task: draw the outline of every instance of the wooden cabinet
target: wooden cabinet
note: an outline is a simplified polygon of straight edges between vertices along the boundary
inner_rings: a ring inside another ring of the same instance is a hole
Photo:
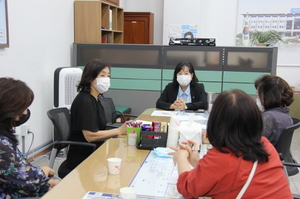
[[[124,12],[124,43],[129,44],[153,44],[153,24],[154,17],[153,13],[149,12]]]
[[[119,6],[119,0],[101,0],[101,1],[117,6]]]
[[[99,1],[89,1],[79,0],[74,2],[74,37],[75,43],[123,43],[124,16],[124,12],[122,8],[109,4]]]

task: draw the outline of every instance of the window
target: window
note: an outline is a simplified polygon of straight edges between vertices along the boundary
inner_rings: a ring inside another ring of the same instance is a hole
[[[288,30],[292,29],[292,20],[287,20],[286,25],[286,29]]]
[[[295,30],[299,30],[300,28],[300,18],[295,18],[294,21],[294,28]]]

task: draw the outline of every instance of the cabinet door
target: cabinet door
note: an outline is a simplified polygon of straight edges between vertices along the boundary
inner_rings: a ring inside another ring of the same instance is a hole
[[[149,13],[143,14],[132,14],[124,13],[124,43],[131,44],[153,44],[153,15],[151,12],[152,16],[152,18]]]

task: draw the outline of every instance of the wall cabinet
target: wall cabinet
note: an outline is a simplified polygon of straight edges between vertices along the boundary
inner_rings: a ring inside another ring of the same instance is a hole
[[[153,13],[149,12],[124,12],[124,43],[129,44],[153,44],[153,17],[154,17]]]
[[[119,6],[119,0],[101,0],[101,1],[117,6]]]
[[[79,1],[74,1],[74,39],[76,43],[123,43],[124,16],[124,12],[122,8],[104,2],[98,1],[86,1],[83,0]]]

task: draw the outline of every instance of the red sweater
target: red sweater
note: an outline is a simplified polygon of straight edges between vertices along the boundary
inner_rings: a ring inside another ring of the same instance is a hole
[[[213,148],[201,159],[199,161],[196,167],[190,171],[185,172],[179,175],[177,186],[178,191],[186,198],[197,198],[202,196],[206,196],[214,198],[231,199],[236,198],[249,176],[253,163],[249,161],[245,161],[241,157],[237,157],[232,153],[222,153],[215,148]],[[281,198],[288,199],[293,197],[290,190],[286,176],[284,172],[283,167],[276,150],[270,142],[264,136],[261,139],[267,151],[270,155],[267,163],[258,164],[253,178],[242,198],[247,199],[259,198],[266,199],[273,198],[271,199]]]

